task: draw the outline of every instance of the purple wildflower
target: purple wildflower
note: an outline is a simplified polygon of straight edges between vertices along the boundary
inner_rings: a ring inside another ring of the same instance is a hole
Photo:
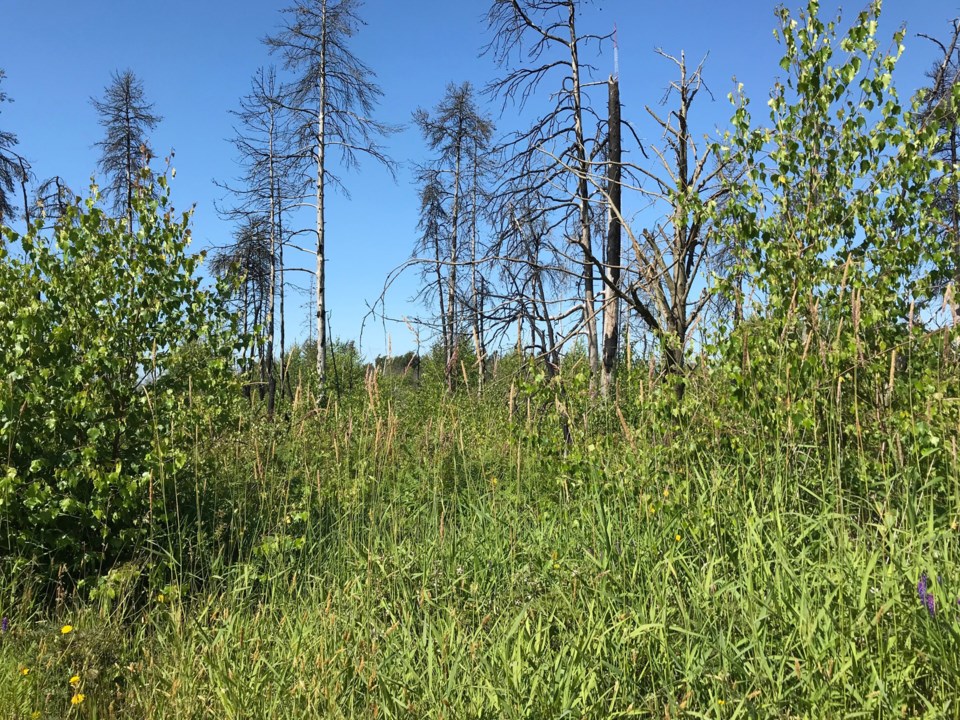
[[[933,594],[928,591],[928,579],[926,573],[922,573],[919,581],[917,587],[918,596],[924,604],[928,612],[931,617],[935,616],[935,600]]]
[[[7,633],[9,630],[9,621],[8,617],[4,616],[0,622],[0,633]]]

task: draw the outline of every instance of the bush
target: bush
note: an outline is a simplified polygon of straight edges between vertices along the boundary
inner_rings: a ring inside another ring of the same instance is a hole
[[[150,188],[133,202],[139,229],[129,234],[125,220],[107,217],[95,197],[67,209],[47,238],[40,221],[22,235],[3,227],[0,255],[0,553],[47,558],[77,575],[104,569],[141,548],[153,525],[163,520],[165,484],[188,463],[180,441],[194,432],[198,423],[221,423],[235,394],[232,362],[237,323],[227,309],[221,288],[205,289],[196,273],[203,256],[187,254],[189,213],[177,218],[169,204],[166,178],[159,178],[155,194]]]

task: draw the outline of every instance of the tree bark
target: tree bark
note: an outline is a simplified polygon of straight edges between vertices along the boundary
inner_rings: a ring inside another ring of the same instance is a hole
[[[325,313],[325,237],[324,191],[325,155],[326,88],[327,74],[326,60],[327,40],[326,1],[322,5],[323,18],[320,48],[318,88],[317,129],[316,161],[317,165],[316,192],[316,233],[317,237],[316,270],[317,373],[318,395],[323,398],[326,391],[326,357],[327,343]]]
[[[570,39],[569,43],[575,142],[575,155],[578,173],[577,192],[577,199],[579,218],[579,241],[583,254],[583,280],[584,284],[583,311],[583,322],[585,326],[591,381],[591,389],[595,390],[600,365],[597,334],[592,243],[591,237],[589,185],[590,165],[587,157],[585,136],[583,123],[582,92],[578,51],[578,37],[576,31],[576,6],[572,2],[569,6],[568,25]]]
[[[612,390],[619,350],[620,300],[615,290],[619,287],[621,271],[621,247],[622,231],[620,219],[622,206],[621,169],[622,152],[621,141],[621,109],[618,77],[610,76],[608,83],[608,147],[607,192],[610,208],[606,241],[605,264],[605,283],[603,323],[603,364],[601,389],[605,396],[609,396]]]
[[[267,392],[267,409],[268,417],[272,419],[275,411],[276,401],[276,376],[274,364],[274,345],[277,255],[276,217],[277,201],[275,184],[274,151],[275,113],[274,105],[270,105],[268,166],[270,190],[269,205],[269,270],[267,314],[266,320],[267,342],[267,350],[266,367],[268,387]]]
[[[461,194],[460,190],[461,180],[462,142],[463,133],[461,116],[458,127],[453,184],[453,193],[451,219],[450,262],[447,279],[448,283],[447,319],[448,325],[447,336],[449,340],[446,361],[446,379],[448,391],[452,393],[455,389],[456,381],[456,368],[458,356],[457,319],[457,300],[456,295],[458,252]]]

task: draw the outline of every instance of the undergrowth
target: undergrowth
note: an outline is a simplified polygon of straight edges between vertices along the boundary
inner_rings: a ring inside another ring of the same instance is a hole
[[[84,588],[64,586],[49,599],[49,569],[8,558],[0,585],[0,609],[8,621],[0,642],[0,711],[3,717],[287,718],[291,717],[436,718],[677,717],[956,717],[960,692],[960,489],[955,452],[945,436],[932,452],[894,428],[870,452],[829,418],[803,432],[756,422],[718,423],[722,391],[701,378],[683,413],[670,413],[646,377],[623,377],[618,401],[592,401],[572,371],[564,394],[506,372],[479,396],[468,386],[453,398],[371,376],[355,395],[320,410],[306,398],[273,424],[253,413],[228,436],[197,440],[194,486],[176,488],[177,505],[149,551]],[[558,429],[563,416],[574,430],[569,444]]]

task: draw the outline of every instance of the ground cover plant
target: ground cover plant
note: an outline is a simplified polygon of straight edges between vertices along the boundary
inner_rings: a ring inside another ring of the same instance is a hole
[[[696,716],[721,717],[952,716],[956,711],[960,580],[957,463],[949,447],[931,447],[930,437],[911,439],[902,457],[867,458],[828,427],[817,430],[831,454],[748,425],[737,430],[737,449],[721,449],[731,439],[696,413],[673,428],[686,438],[682,449],[664,443],[663,420],[636,406],[622,410],[627,423],[659,429],[616,433],[620,420],[598,414],[569,447],[536,427],[555,422],[555,410],[509,413],[499,395],[445,399],[424,411],[416,389],[371,387],[368,400],[297,419],[280,435],[273,426],[249,426],[217,452],[209,522],[193,521],[174,530],[179,549],[155,548],[154,558],[114,569],[91,599],[69,592],[51,609],[39,610],[29,566],[4,573],[5,630],[0,657],[6,677],[0,700],[8,716],[151,717],[541,717]],[[167,563],[166,583],[151,586],[149,562]]]
[[[0,712],[3,718],[718,718],[960,718],[960,354],[948,214],[938,190],[956,182],[957,168],[942,161],[942,140],[960,91],[901,100],[892,79],[903,35],[884,53],[876,38],[877,2],[842,32],[810,2],[804,14],[780,13],[784,77],[769,100],[769,125],[755,121],[747,98],[733,94],[732,127],[713,147],[723,203],[676,191],[670,224],[699,223],[724,250],[724,272],[705,293],[717,308],[697,345],[665,331],[647,345],[626,339],[607,382],[598,383],[596,356],[583,345],[554,346],[550,312],[522,317],[516,348],[488,352],[458,328],[454,307],[471,305],[437,272],[444,338],[429,352],[364,364],[353,342],[298,345],[267,361],[263,287],[275,287],[273,257],[259,263],[260,289],[240,248],[218,284],[200,278],[201,257],[188,253],[189,215],[177,217],[168,205],[168,181],[144,170],[123,217],[111,218],[92,196],[30,224],[23,235],[5,226],[0,256]],[[640,315],[646,303],[639,284],[621,299]],[[535,275],[528,303],[546,305],[544,280]],[[523,345],[523,322],[539,345]],[[431,236],[439,260],[442,230]]]

